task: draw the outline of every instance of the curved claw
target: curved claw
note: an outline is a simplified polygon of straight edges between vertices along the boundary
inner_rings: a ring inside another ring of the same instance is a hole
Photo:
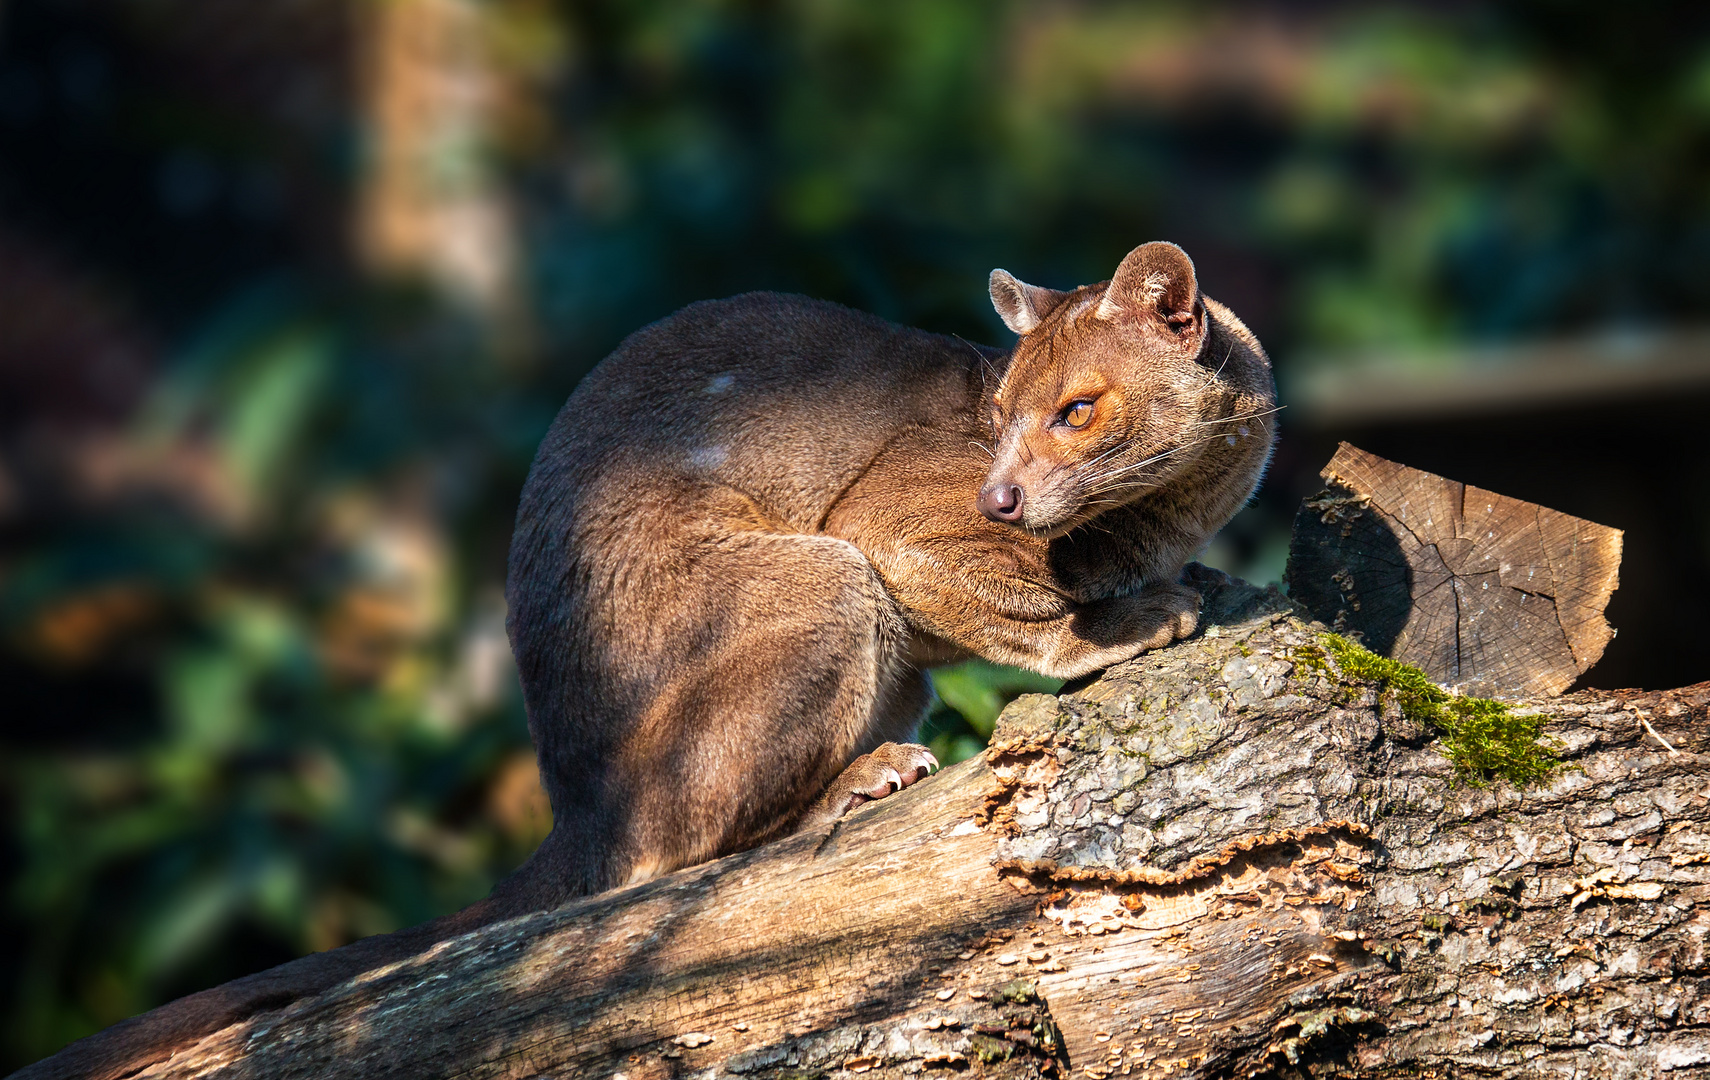
[[[868,802],[887,797],[917,782],[938,769],[941,763],[925,747],[917,744],[886,743],[853,761],[803,817],[803,823],[824,823],[832,821]]]
[[[869,786],[856,789],[858,793],[863,795],[870,799],[882,798],[902,788],[904,783],[896,770],[886,767]]]

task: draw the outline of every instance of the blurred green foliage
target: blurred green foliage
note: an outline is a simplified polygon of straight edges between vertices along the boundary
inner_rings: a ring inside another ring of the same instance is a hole
[[[923,723],[919,739],[929,747],[942,764],[947,765],[973,756],[985,748],[999,714],[1007,703],[1022,693],[1054,693],[1063,685],[1060,680],[978,659],[934,670],[931,677],[938,702]]]
[[[14,920],[31,928],[19,947],[8,1027],[13,1053],[23,1059],[166,999],[262,964],[422,921],[473,901],[531,851],[550,822],[538,789],[504,638],[494,565],[476,583],[459,580],[442,511],[470,499],[452,488],[478,479],[424,475],[423,443],[449,450],[460,438],[499,444],[421,365],[392,355],[361,322],[320,313],[286,290],[247,299],[161,381],[120,439],[124,454],[174,498],[94,508],[46,542],[15,553],[0,590],[12,647],[48,673],[110,667],[140,672],[142,685],[101,739],[41,733],[0,760],[0,780],[15,811],[18,870],[8,893]],[[440,375],[466,389],[492,383],[476,366],[454,364]],[[407,427],[373,422],[401,410]],[[386,427],[406,441],[387,448]]]
[[[446,140],[433,171],[452,190],[491,190],[514,239],[513,296],[501,311],[340,255],[376,141],[361,78],[335,69],[347,55],[291,21],[347,4],[255,4],[268,51],[219,22],[223,4],[16,0],[0,12],[0,283],[15,234],[62,254],[26,267],[154,348],[145,387],[122,408],[0,400],[0,677],[13,699],[0,750],[7,916],[3,1067],[189,990],[466,905],[527,854],[546,827],[502,630],[500,585],[514,500],[535,444],[567,391],[623,334],[692,300],[763,287],[806,292],[970,339],[1002,339],[982,286],[994,264],[1054,287],[1102,279],[1136,241],[1168,237],[1192,251],[1208,291],[1237,309],[1279,357],[1702,317],[1710,308],[1710,53],[1701,10],[1544,3],[1294,7],[943,0],[486,0],[476,5],[497,91],[487,127]],[[976,662],[936,672],[939,701],[923,734],[946,763],[978,750],[1005,700],[1053,682]]]

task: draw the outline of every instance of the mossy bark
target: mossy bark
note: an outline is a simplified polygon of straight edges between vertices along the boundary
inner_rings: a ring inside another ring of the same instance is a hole
[[[1068,939],[1100,950],[1097,961],[1040,977],[1076,1067],[1089,1075],[1634,1076],[1710,1074],[1710,1004],[1703,1000],[1706,934],[1710,932],[1710,782],[1704,725],[1710,684],[1665,693],[1593,692],[1512,705],[1514,716],[1533,716],[1561,762],[1528,788],[1456,767],[1429,726],[1407,713],[1382,679],[1357,679],[1326,653],[1322,627],[1303,624],[1280,597],[1207,582],[1213,627],[1192,644],[1145,656],[1062,698],[1020,701],[1001,722],[991,761],[1004,791],[994,802],[1000,868],[1056,891],[1043,914]]]
[[[1529,788],[1495,778],[1477,787],[1379,684],[1351,677],[1284,597],[1195,570],[1206,601],[1203,633],[1054,696],[1029,695],[1007,709],[988,754],[858,811],[836,827],[455,939],[417,957],[159,1054],[143,1075],[680,1076],[1347,1076],[1459,1075],[1597,1077],[1710,1075],[1710,727],[1710,684],[1657,694],[1592,692],[1514,706],[1536,717],[1562,762]]]

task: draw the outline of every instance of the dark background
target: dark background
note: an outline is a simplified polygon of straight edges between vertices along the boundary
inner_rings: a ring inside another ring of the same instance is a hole
[[[175,996],[310,951],[425,919],[472,901],[529,851],[547,826],[503,634],[501,584],[513,503],[537,440],[571,386],[627,332],[692,300],[762,287],[806,292],[972,340],[1007,341],[984,295],[993,265],[1056,288],[1102,279],[1141,240],[1174,239],[1195,257],[1204,289],[1236,310],[1270,347],[1287,407],[1271,479],[1206,557],[1262,582],[1281,577],[1289,519],[1338,441],[1627,530],[1623,583],[1609,611],[1620,632],[1589,684],[1669,687],[1710,677],[1699,633],[1710,598],[1710,469],[1702,420],[1710,395],[1710,11],[1704,4],[1122,4],[985,0],[243,0],[5,0],[0,7],[0,868],[0,1068]],[[977,665],[946,674],[930,735],[947,757],[971,753],[1006,695],[1037,682]]]

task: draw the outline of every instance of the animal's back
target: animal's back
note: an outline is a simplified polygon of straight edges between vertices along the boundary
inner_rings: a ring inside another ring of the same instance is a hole
[[[591,482],[646,486],[665,476],[713,480],[740,489],[794,530],[816,531],[829,506],[900,429],[960,423],[979,392],[978,370],[984,354],[954,339],[902,326],[831,303],[787,294],[753,293],[723,300],[696,303],[634,334],[583,380],[553,424],[522,497],[522,522],[555,497],[576,500]]]
[[[841,656],[850,644],[828,640],[840,629],[884,620],[889,602],[864,559],[844,542],[819,535],[830,508],[894,438],[921,427],[961,427],[974,412],[988,355],[957,340],[899,326],[834,304],[788,295],[759,293],[692,305],[626,339],[571,395],[546,437],[522,494],[507,586],[510,632],[555,821],[555,833],[518,881],[530,883],[525,905],[562,898],[540,894],[545,881],[575,892],[603,888],[657,868],[628,861],[623,847],[656,847],[658,833],[689,862],[759,841],[787,822],[779,806],[804,806],[846,761],[826,752],[827,736],[776,702],[765,733],[731,721],[744,706],[717,698],[722,688],[778,681],[782,669],[813,674],[810,635]],[[745,800],[743,740],[784,767],[798,741],[801,777],[773,805],[755,799],[710,837],[696,837],[698,810],[685,795],[678,834],[650,818],[636,793],[672,790]],[[788,686],[807,710],[835,711],[836,687]],[[835,750],[871,749],[869,732],[851,729],[833,740]],[[905,735],[918,710],[910,697],[907,721],[883,726]],[[797,653],[774,663],[756,654],[767,647]],[[706,773],[728,769],[728,784]],[[853,605],[860,618],[838,617]]]

